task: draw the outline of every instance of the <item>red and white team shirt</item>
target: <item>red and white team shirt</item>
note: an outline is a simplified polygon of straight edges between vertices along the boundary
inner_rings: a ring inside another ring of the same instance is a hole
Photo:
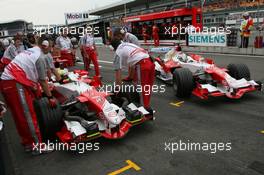
[[[94,37],[89,34],[85,34],[80,40],[80,45],[86,46],[84,47],[94,48],[94,42],[95,44]]]
[[[130,43],[122,42],[118,47],[116,51],[116,57],[114,62],[114,66],[116,70],[118,69],[122,69],[122,66],[132,66],[136,64],[143,59],[148,58],[150,57],[147,51],[134,44]]]
[[[34,84],[38,82],[39,77],[38,72],[36,65],[36,63],[38,60],[41,54],[41,49],[38,47],[34,47],[19,53],[11,63],[7,65],[1,77],[2,80],[15,80],[22,84],[29,86],[33,86]]]
[[[72,49],[70,48],[73,48],[70,38],[68,37],[59,36],[56,40],[56,45],[62,50],[68,51]]]
[[[18,55],[19,51],[15,46],[14,44],[10,44],[7,49],[6,49],[4,53],[3,58],[9,59],[11,61],[12,60]]]

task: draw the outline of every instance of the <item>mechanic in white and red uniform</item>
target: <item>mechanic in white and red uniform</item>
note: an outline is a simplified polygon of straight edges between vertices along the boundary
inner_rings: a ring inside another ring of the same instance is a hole
[[[74,55],[75,55],[74,51],[73,46],[70,39],[67,35],[68,35],[68,30],[70,29],[64,28],[64,30],[62,32],[61,36],[59,36],[56,40],[56,47],[58,47],[60,49],[61,53],[61,59],[63,59],[67,60],[66,65],[67,66],[74,66]]]
[[[143,103],[145,108],[148,109],[150,108],[150,104],[151,92],[154,81],[155,73],[155,66],[146,50],[145,50],[134,44],[123,42],[122,43],[119,39],[116,39],[112,40],[111,44],[114,49],[116,53],[116,56],[114,61],[114,65],[116,72],[116,82],[117,86],[122,84],[121,71],[123,66],[126,66],[135,67],[134,81],[141,85],[142,89],[142,95]],[[150,92],[144,91],[146,90],[145,86],[149,86],[150,90]]]
[[[80,44],[81,51],[83,58],[85,69],[85,70],[89,71],[90,67],[90,62],[92,61],[93,65],[94,63],[95,75],[99,77],[100,77],[100,72],[99,68],[98,59],[94,38],[90,33],[86,33],[83,37],[81,37],[79,42]]]
[[[114,38],[116,38],[122,40],[124,42],[131,43],[136,45],[140,47],[139,41],[137,37],[138,36],[133,35],[133,34],[128,32],[124,29],[122,28],[118,28],[114,33]],[[123,81],[129,81],[133,80],[134,72],[135,68],[129,66],[128,71],[128,76],[123,79]]]
[[[157,25],[158,24],[154,24],[152,28],[152,35],[154,42],[154,46],[156,46],[156,47],[160,45],[159,34],[159,29]]]
[[[48,87],[46,79],[46,72],[45,61],[43,57],[41,57],[42,51],[40,47],[36,45],[36,40],[35,42],[31,41],[33,48],[24,51],[17,55],[13,61],[6,66],[3,73],[1,77],[1,90],[4,97],[7,105],[11,111],[15,122],[18,133],[21,138],[21,142],[25,149],[25,151],[32,151],[32,154],[36,155],[41,153],[40,150],[33,149],[33,146],[42,142],[37,120],[36,114],[33,105],[33,101],[37,98],[41,97],[41,93],[40,86],[47,97],[48,97],[50,106],[52,107],[56,107],[56,101],[53,97]],[[42,153],[46,153],[52,151],[48,146],[45,146],[42,151]]]
[[[11,43],[5,51],[3,57],[2,56],[1,61],[4,65],[5,66],[9,64],[21,51],[20,49],[22,44],[22,40],[17,36],[15,36],[14,39],[14,43]]]

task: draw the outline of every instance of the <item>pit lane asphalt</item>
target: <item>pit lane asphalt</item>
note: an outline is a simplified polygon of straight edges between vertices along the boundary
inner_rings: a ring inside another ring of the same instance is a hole
[[[111,140],[99,139],[100,147],[100,151],[86,152],[83,154],[79,154],[72,152],[57,151],[49,154],[34,157],[29,154],[24,153],[19,141],[10,113],[5,116],[5,132],[9,146],[16,174],[33,175],[105,175],[121,168],[127,165],[125,161],[130,160],[137,164],[141,169],[139,172],[131,169],[121,174],[137,175],[216,175],[261,175],[261,170],[258,172],[248,167],[255,161],[264,163],[264,135],[259,132],[264,129],[264,98],[263,93],[257,92],[245,95],[242,99],[236,100],[231,100],[224,98],[212,98],[206,101],[203,101],[193,96],[189,99],[184,99],[184,103],[178,107],[169,104],[172,102],[179,102],[183,100],[176,98],[173,94],[172,87],[166,86],[166,93],[158,94],[154,94],[152,100],[152,105],[156,110],[156,120],[136,127],[131,130],[126,137],[120,140]],[[184,142],[197,142],[201,143],[222,142],[231,142],[232,150],[227,152],[218,152],[214,154],[208,152],[196,151],[176,151],[172,154],[165,150],[165,142],[178,142],[181,140]],[[242,56],[218,55],[207,54],[206,56],[211,56],[219,66],[225,66],[229,63],[243,62],[248,65],[251,71],[253,79],[257,80],[264,79],[264,58]],[[99,59],[105,61],[101,63],[101,70],[104,83],[110,83],[114,81],[114,75],[112,65],[106,62],[112,62],[113,57],[113,53],[106,48],[99,48]],[[164,84],[157,80],[156,84]],[[82,67],[80,63],[78,67]]]

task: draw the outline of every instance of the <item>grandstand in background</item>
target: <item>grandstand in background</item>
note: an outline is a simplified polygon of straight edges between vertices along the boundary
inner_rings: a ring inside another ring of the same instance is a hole
[[[226,21],[231,19],[232,17],[233,19],[231,20],[236,20],[237,22],[235,25],[233,21],[231,26],[232,26],[237,28],[242,15],[245,12],[251,12],[250,14],[253,19],[254,17],[254,21],[256,25],[258,21],[258,17],[261,24],[263,22],[264,14],[263,12],[264,8],[264,0],[207,0],[203,9],[204,13],[204,25],[209,27],[216,26],[216,27],[224,25],[228,25],[230,24]]]
[[[103,7],[90,11],[90,15],[97,15],[101,16],[101,21],[109,22],[114,21],[117,19],[121,19],[125,16],[130,16],[141,15],[143,14],[171,10],[179,8],[190,7],[201,7],[201,1],[199,0],[138,0],[125,0],[120,2],[116,3]],[[264,10],[264,0],[206,0],[203,9],[204,12],[203,17],[204,26],[212,27],[214,26],[216,27],[225,25],[226,20],[230,14],[230,13],[234,13],[238,12],[242,14],[243,12],[248,11],[257,10],[259,7],[259,10]],[[264,17],[264,13],[262,12],[259,14],[255,14],[257,15],[253,17],[259,16],[260,18]]]
[[[0,24],[0,38],[4,38],[6,37],[13,36],[18,32],[22,32],[26,33],[29,32],[33,32],[33,24],[23,20],[16,20],[14,21],[7,22],[1,23]]]

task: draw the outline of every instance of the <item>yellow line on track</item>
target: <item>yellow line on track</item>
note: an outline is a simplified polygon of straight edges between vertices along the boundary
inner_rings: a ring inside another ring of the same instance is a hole
[[[170,105],[178,107],[182,107],[180,106],[185,102],[183,101],[179,101],[181,102],[177,102],[175,103],[171,102]]]
[[[110,173],[107,175],[117,175],[122,173],[130,169],[133,169],[137,171],[139,171],[142,169],[140,167],[130,160],[126,160],[126,162],[128,165],[120,169]]]

